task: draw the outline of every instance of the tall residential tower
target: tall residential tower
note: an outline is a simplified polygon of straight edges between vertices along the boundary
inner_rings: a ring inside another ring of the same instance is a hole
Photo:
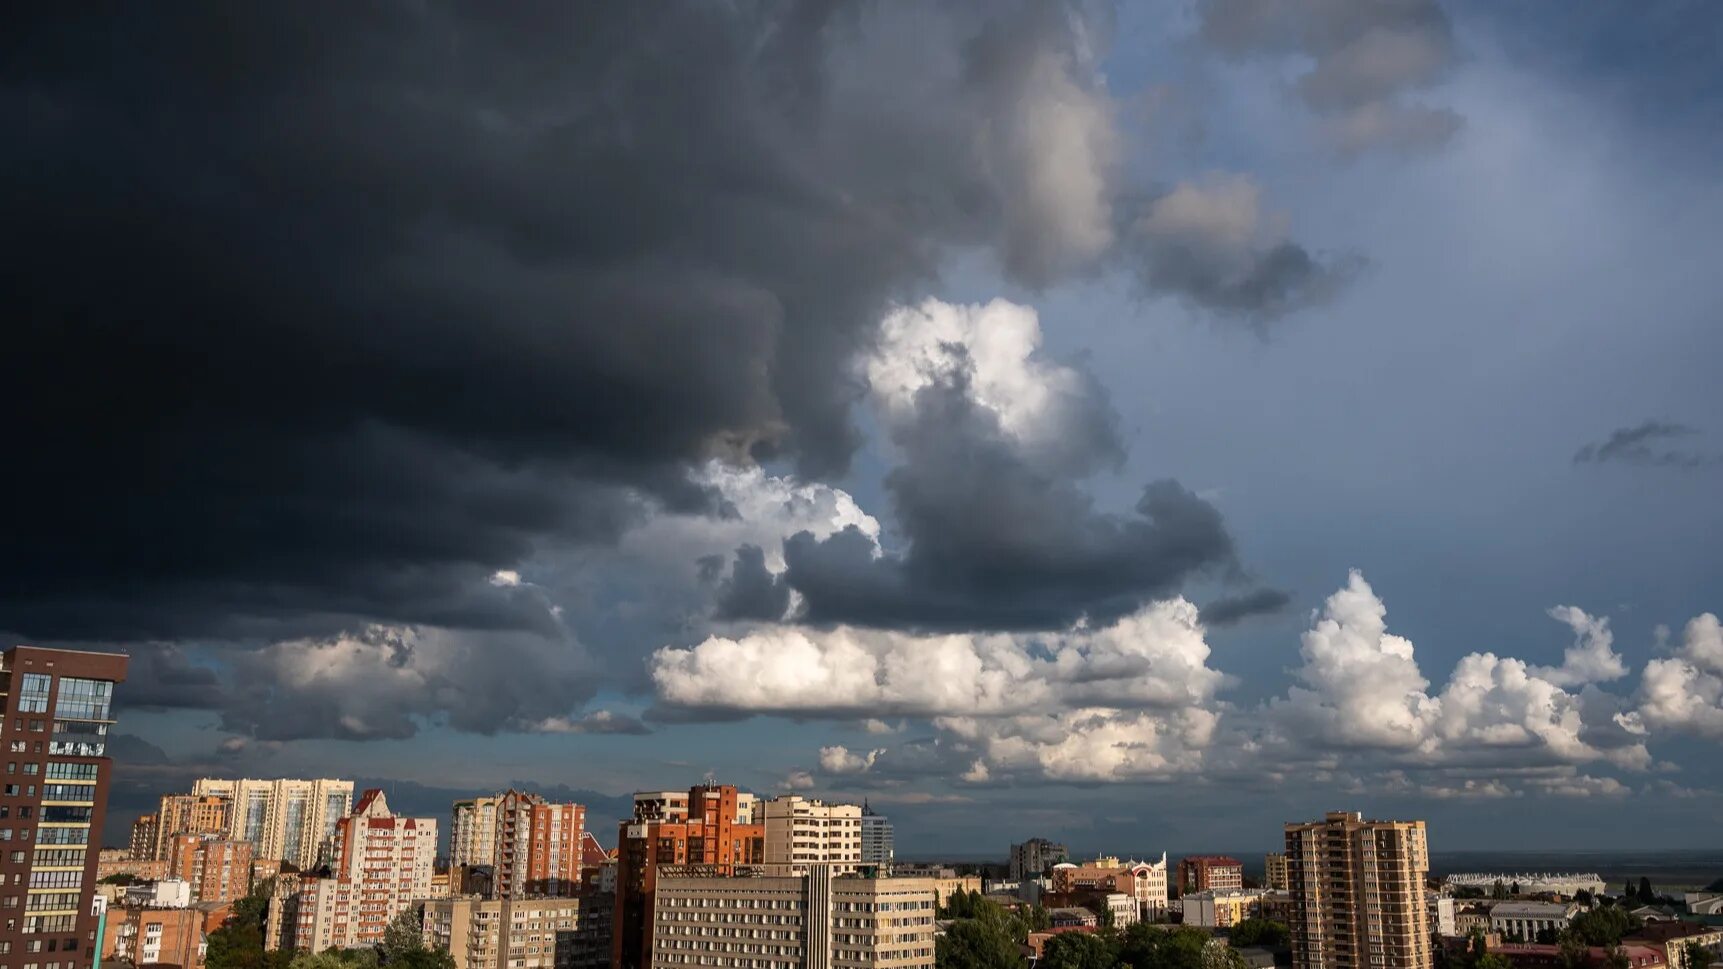
[[[1285,854],[1292,906],[1291,926],[1294,969],[1431,969],[1432,959],[1424,885],[1429,865],[1424,821],[1375,821],[1353,812],[1329,812],[1322,821],[1285,825]]]

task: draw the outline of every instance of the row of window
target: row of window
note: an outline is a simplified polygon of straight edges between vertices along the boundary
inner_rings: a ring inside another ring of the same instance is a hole
[[[45,940],[39,939],[28,940],[25,944],[24,951],[31,953],[44,952],[54,952],[60,949],[62,940],[50,938]],[[76,951],[78,947],[78,941],[76,937],[63,939],[65,952]],[[10,940],[0,940],[0,954],[9,954],[12,950],[12,944]]]
[[[109,720],[113,682],[75,677],[62,676],[60,680],[58,701],[55,705],[55,716],[89,720]],[[27,673],[22,676],[19,693],[18,710],[23,713],[48,713],[52,679],[49,674]]]

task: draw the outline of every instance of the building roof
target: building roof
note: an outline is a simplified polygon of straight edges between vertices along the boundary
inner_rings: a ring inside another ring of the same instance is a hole
[[[1570,904],[1532,901],[1501,901],[1490,908],[1491,918],[1525,918],[1530,919],[1569,918],[1576,908]]]
[[[1237,866],[1242,867],[1242,863],[1234,857],[1219,855],[1193,855],[1181,858],[1181,863],[1203,863],[1213,866]]]
[[[1720,927],[1685,921],[1665,921],[1648,923],[1624,938],[1623,943],[1635,942],[1661,944],[1674,940],[1703,935],[1715,934],[1720,931]]]

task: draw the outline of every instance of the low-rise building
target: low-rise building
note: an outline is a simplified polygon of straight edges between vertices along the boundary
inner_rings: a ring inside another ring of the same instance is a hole
[[[1238,860],[1229,856],[1209,855],[1183,857],[1178,864],[1177,875],[1178,890],[1181,895],[1213,889],[1243,889],[1243,866]]]
[[[1568,903],[1500,901],[1489,909],[1489,928],[1510,941],[1537,942],[1540,934],[1558,932],[1569,925],[1579,910],[1578,906]]]
[[[652,917],[651,969],[728,969],[746,966],[755,969],[934,969],[935,887],[930,879],[835,876],[827,866],[812,866],[806,877],[725,875],[704,866],[662,866],[658,872]]]
[[[1548,893],[1570,898],[1583,890],[1594,896],[1604,893],[1605,884],[1597,873],[1487,873],[1472,872],[1449,875],[1443,881],[1450,887],[1462,887],[1490,893],[1498,883],[1509,890],[1527,894]]]
[[[1138,907],[1136,917],[1130,921],[1156,921],[1165,917],[1168,908],[1167,885],[1167,861],[1164,854],[1158,862],[1140,861],[1123,861],[1115,857],[1101,857],[1081,865],[1062,863],[1053,868],[1051,881],[1052,903],[1059,905],[1090,903],[1092,895],[1118,893],[1130,896]]]
[[[204,913],[197,908],[148,905],[128,905],[108,910],[101,943],[102,960],[129,963],[135,966],[159,964],[195,969],[203,964],[205,952]]]
[[[457,969],[601,969],[609,963],[614,899],[604,895],[502,899],[487,899],[472,895],[429,900],[424,906],[423,923],[427,946],[449,952]]]
[[[1438,936],[1453,936],[1459,933],[1457,919],[1457,902],[1451,897],[1433,894],[1426,895],[1431,934]]]
[[[1067,928],[1085,928],[1092,929],[1099,926],[1098,914],[1088,908],[1076,907],[1060,907],[1047,910],[1051,924],[1054,929]]]
[[[1671,969],[1705,969],[1687,966],[1687,946],[1693,944],[1715,951],[1723,947],[1723,927],[1684,921],[1664,921],[1660,922],[1648,922],[1622,940],[1624,945],[1642,945],[1656,948],[1663,952],[1666,964]]]
[[[891,873],[884,873],[900,877],[923,878],[933,880],[938,900],[943,904],[955,893],[980,893],[983,889],[983,881],[979,875],[961,875],[954,869],[946,866],[923,864],[896,865]]]
[[[1560,945],[1527,943],[1503,943],[1490,946],[1488,950],[1491,954],[1500,956],[1516,969],[1566,969]],[[1618,951],[1627,961],[1627,969],[1665,969],[1666,963],[1662,952],[1654,946],[1624,945]],[[1611,963],[1616,950],[1602,947],[1589,947],[1584,965],[1589,969],[1606,969]]]
[[[1684,895],[1685,906],[1689,914],[1708,916],[1723,916],[1723,892],[1689,892]]]
[[[1249,918],[1260,914],[1263,890],[1240,889],[1214,889],[1190,893],[1182,896],[1183,924],[1207,928],[1227,928]]]

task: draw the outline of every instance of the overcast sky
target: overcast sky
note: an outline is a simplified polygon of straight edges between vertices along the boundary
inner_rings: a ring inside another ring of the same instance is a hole
[[[0,36],[9,338],[0,368],[11,401],[0,606],[7,641],[129,651],[110,840],[158,795],[200,774],[337,775],[395,785],[402,806],[445,814],[450,797],[519,783],[586,799],[610,819],[633,789],[684,788],[708,775],[755,790],[868,800],[894,817],[905,853],[996,851],[1034,834],[1127,853],[1272,847],[1282,822],[1340,808],[1429,819],[1438,849],[1702,846],[1723,819],[1723,179],[1723,7],[1413,0],[1207,0],[1119,5],[830,3],[277,6],[49,8]]]

